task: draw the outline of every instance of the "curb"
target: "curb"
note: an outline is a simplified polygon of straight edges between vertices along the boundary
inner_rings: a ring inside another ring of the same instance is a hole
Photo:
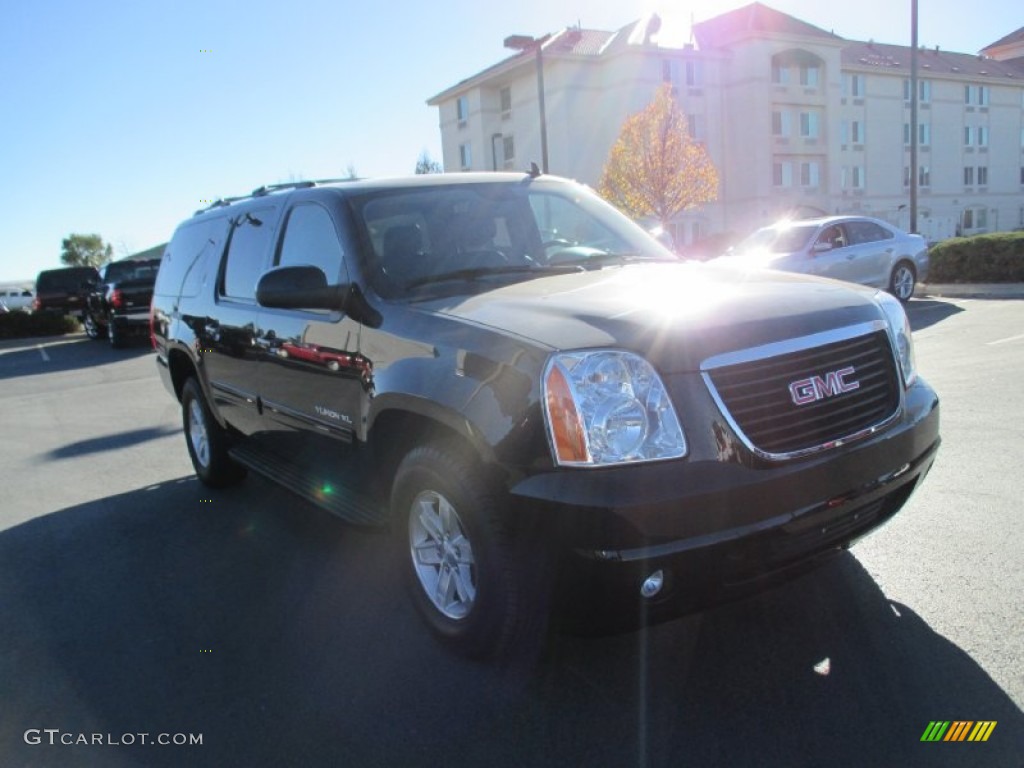
[[[990,298],[999,299],[1024,298],[1024,283],[954,284],[938,284],[922,283],[917,285],[919,290],[918,296],[923,296],[953,298]]]

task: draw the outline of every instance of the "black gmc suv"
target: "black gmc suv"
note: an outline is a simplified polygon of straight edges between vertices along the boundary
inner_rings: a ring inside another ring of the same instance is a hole
[[[124,345],[130,337],[146,334],[149,329],[149,311],[154,283],[161,259],[134,259],[130,258],[108,263],[102,267],[97,278],[86,295],[83,326],[90,339],[97,340],[106,337],[112,347],[118,348]]]
[[[797,275],[683,263],[582,185],[534,173],[425,176],[407,180],[282,184],[212,205],[179,226],[163,257],[153,297],[152,322],[159,372],[182,407],[186,443],[198,477],[211,486],[236,482],[251,468],[354,523],[391,527],[411,596],[431,630],[465,655],[507,659],[537,648],[550,616],[617,627],[657,620],[756,590],[818,562],[893,516],[926,475],[939,447],[939,400],[915,369],[910,329],[900,302],[883,292]]]

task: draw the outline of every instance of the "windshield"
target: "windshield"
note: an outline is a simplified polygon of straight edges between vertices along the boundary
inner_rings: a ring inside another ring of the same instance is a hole
[[[373,251],[368,256],[370,276],[382,296],[399,297],[423,291],[463,291],[467,283],[523,280],[551,273],[616,266],[637,259],[673,259],[673,255],[629,220],[581,186],[507,183],[465,184],[433,188],[398,189],[355,200],[354,207]]]
[[[159,265],[159,260],[142,262],[132,261],[121,261],[108,264],[105,270],[105,282],[125,282],[135,280],[155,280]]]
[[[787,223],[774,225],[757,230],[751,235],[736,246],[735,251],[739,253],[766,252],[771,253],[793,253],[803,249],[818,229],[817,225]]]

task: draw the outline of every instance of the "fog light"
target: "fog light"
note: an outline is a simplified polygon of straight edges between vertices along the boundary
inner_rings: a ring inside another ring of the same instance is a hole
[[[647,577],[643,582],[640,589],[641,595],[645,598],[652,598],[660,592],[664,584],[664,573],[660,568]]]

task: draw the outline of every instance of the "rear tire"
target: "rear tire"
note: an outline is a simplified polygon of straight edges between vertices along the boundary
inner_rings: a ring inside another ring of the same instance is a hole
[[[233,461],[228,454],[229,444],[228,434],[214,419],[199,385],[195,378],[189,378],[182,391],[183,427],[190,458],[198,478],[208,487],[224,487],[237,483],[245,477],[245,469]]]
[[[117,324],[111,320],[108,325],[107,330],[107,335],[111,348],[118,349],[125,347],[125,339],[124,332],[118,328]]]
[[[105,334],[104,328],[95,321],[91,314],[86,313],[83,318],[83,328],[88,338],[95,341],[101,340]]]
[[[914,293],[916,282],[916,270],[909,262],[903,261],[896,264],[891,275],[889,287],[889,292],[899,300],[904,303],[908,302]]]
[[[434,634],[454,651],[469,658],[494,660],[507,665],[532,665],[542,648],[549,619],[551,561],[548,544],[539,525],[531,525],[527,512],[512,514],[500,487],[486,479],[482,467],[464,457],[463,452],[445,442],[416,447],[403,459],[396,474],[391,497],[393,532],[403,574],[413,603]]]

